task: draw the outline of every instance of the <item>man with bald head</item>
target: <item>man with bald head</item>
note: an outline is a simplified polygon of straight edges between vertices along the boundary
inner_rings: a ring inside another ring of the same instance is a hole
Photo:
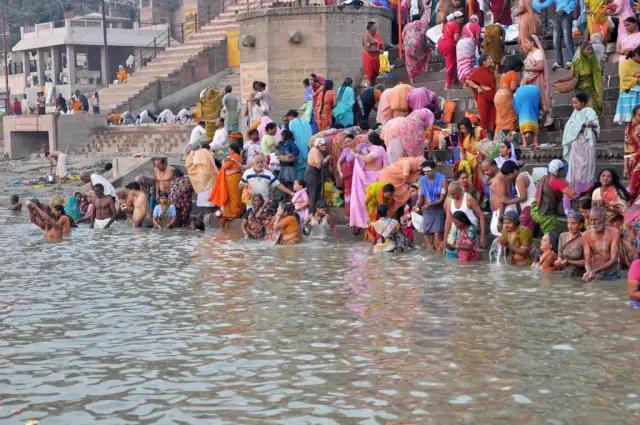
[[[91,183],[92,189],[98,184],[102,185],[104,191],[104,195],[110,196],[111,198],[116,199],[116,191],[112,184],[104,177],[102,175],[95,173],[89,173],[85,171],[80,174],[80,179],[85,183]]]
[[[589,213],[590,228],[582,234],[582,240],[584,252],[586,273],[583,276],[583,281],[588,282],[596,279],[603,280],[614,280],[621,279],[618,250],[620,239],[620,231],[613,227],[609,227],[605,225],[605,210],[600,207],[592,207]]]
[[[448,196],[444,203],[445,221],[444,237],[446,241],[451,229],[453,212],[460,211],[465,213],[472,224],[480,229],[480,246],[484,247],[486,240],[486,224],[485,217],[476,199],[466,192],[462,183],[455,181],[448,184]]]

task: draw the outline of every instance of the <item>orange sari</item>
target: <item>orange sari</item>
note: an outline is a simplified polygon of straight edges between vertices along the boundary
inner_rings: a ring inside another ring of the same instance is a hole
[[[513,71],[509,71],[502,75],[500,81],[500,89],[495,93],[494,102],[496,110],[496,131],[508,130],[509,131],[516,131],[518,128],[518,119],[515,113],[513,103],[513,92],[511,88],[512,82],[519,86],[519,77],[517,72]]]
[[[318,97],[317,102],[314,109],[315,116],[319,131],[327,130],[332,127],[332,110],[336,103],[336,92],[333,90],[327,90],[323,96],[322,92]]]
[[[217,174],[213,189],[209,198],[209,201],[223,209],[223,218],[232,219],[240,217],[244,211],[245,206],[242,202],[242,192],[240,188],[240,182],[242,175],[242,159],[239,153],[231,152],[223,162],[220,172]]]

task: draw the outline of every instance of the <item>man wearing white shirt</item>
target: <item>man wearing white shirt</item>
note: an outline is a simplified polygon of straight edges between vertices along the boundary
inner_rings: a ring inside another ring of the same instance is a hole
[[[201,121],[193,129],[190,136],[189,145],[194,146],[201,142],[205,141],[206,135],[205,122]]]
[[[85,183],[91,183],[92,188],[97,184],[101,184],[104,189],[104,194],[111,197],[115,199],[116,197],[116,191],[114,187],[106,178],[99,174],[95,173],[82,172],[80,175],[80,179]]]
[[[159,114],[157,118],[156,123],[160,123],[175,124],[176,122],[176,117],[172,112],[171,110],[167,109],[165,109]]]
[[[192,123],[193,119],[192,115],[188,109],[182,108],[178,113],[176,117],[177,121],[178,122],[183,125]]]
[[[224,122],[224,118],[218,118],[216,123],[217,129],[214,134],[213,140],[210,144],[210,148],[214,153],[214,158],[222,160],[226,156],[229,144],[228,141],[228,132],[225,127]]]

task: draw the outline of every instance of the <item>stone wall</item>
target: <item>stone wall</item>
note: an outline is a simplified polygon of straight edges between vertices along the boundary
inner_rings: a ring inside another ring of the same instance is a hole
[[[288,109],[300,107],[305,92],[301,81],[311,73],[319,73],[334,81],[336,88],[340,86],[345,77],[350,76],[357,85],[362,80],[361,57],[362,52],[361,41],[368,21],[377,21],[380,34],[385,42],[390,42],[391,17],[388,12],[377,8],[363,7],[358,10],[348,7],[341,10],[337,7],[309,6],[305,7],[290,7],[268,9],[246,13],[237,18],[240,28],[241,82],[243,99],[247,98],[251,90],[251,81],[261,80],[267,83],[267,90],[271,92],[275,105],[274,117],[281,117]],[[291,35],[297,31],[302,37],[301,43],[293,43],[289,41]],[[255,38],[255,45],[250,47],[243,46],[243,41],[249,37]]]
[[[181,154],[188,142],[193,125],[160,125],[122,126],[110,126],[100,130],[84,144],[80,151],[84,153],[121,154],[131,153],[162,154]]]

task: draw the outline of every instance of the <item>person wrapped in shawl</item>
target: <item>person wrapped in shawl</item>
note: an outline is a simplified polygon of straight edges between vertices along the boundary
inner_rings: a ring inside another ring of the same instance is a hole
[[[176,168],[175,167],[174,172],[175,179],[172,183],[169,192],[169,202],[175,207],[176,213],[176,227],[189,226],[190,222],[190,214],[192,207],[193,188],[189,177],[184,175],[180,169]]]
[[[346,128],[354,125],[354,116],[355,94],[352,86],[353,82],[352,78],[347,77],[344,81],[338,92],[337,97],[336,104],[332,111],[334,121],[337,128]]]
[[[403,30],[403,43],[407,72],[412,85],[416,77],[422,73],[428,71],[428,64],[431,58],[431,50],[428,44],[425,34],[429,26],[429,15],[425,12],[420,20],[411,22],[406,25]]]
[[[245,206],[242,201],[242,191],[240,187],[240,182],[242,175],[242,165],[241,148],[240,143],[230,143],[230,153],[225,159],[219,172],[216,177],[209,201],[223,209],[222,218],[222,222],[223,228],[229,221],[242,216]]]
[[[434,115],[429,109],[423,108],[412,112],[406,117],[400,117],[394,118],[386,123],[382,129],[381,136],[385,143],[391,164],[395,162],[401,158],[406,157],[420,157],[424,155],[424,150],[425,144],[424,133],[425,129],[432,125],[434,121]]]
[[[599,59],[594,53],[593,45],[589,42],[584,42],[577,52],[571,66],[571,70],[568,75],[559,81],[567,81],[571,79],[575,76],[577,79],[576,92],[580,92],[586,94],[589,99],[588,105],[594,109],[600,117],[603,113],[603,99],[602,72]]]
[[[483,43],[484,51],[490,54],[495,64],[500,64],[504,56],[504,50],[505,30],[500,24],[493,24],[486,26]]]
[[[212,140],[216,129],[217,118],[219,118],[222,106],[222,93],[210,87],[207,87],[200,93],[199,106],[202,116],[202,120],[206,123],[206,136],[207,140]]]

